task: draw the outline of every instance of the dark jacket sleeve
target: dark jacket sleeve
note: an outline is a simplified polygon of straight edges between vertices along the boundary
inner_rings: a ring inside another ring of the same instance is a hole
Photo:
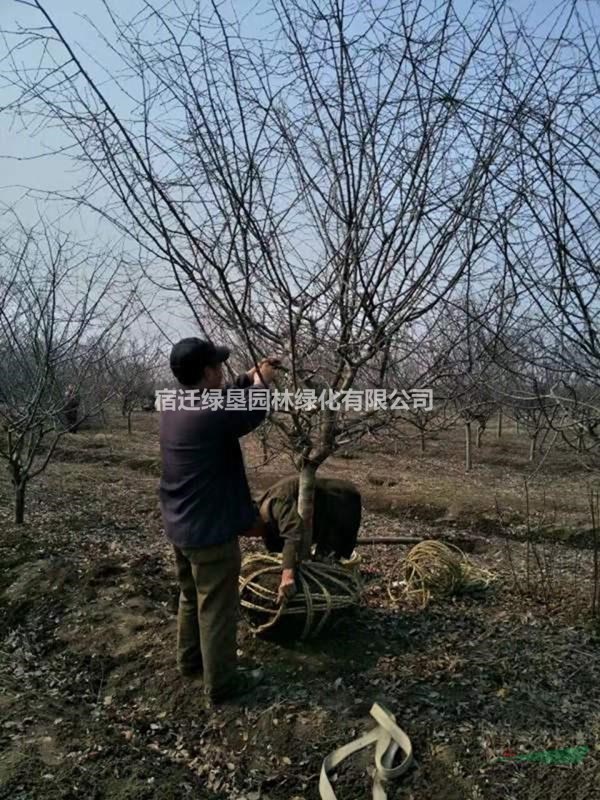
[[[232,388],[236,388],[247,389],[253,385],[253,381],[246,373],[242,373],[234,378],[233,382],[224,385],[225,390]]]
[[[257,428],[265,419],[267,415],[266,409],[251,409],[225,409],[221,412],[223,415],[225,424],[232,434],[239,438],[246,435]],[[226,393],[228,389],[234,388],[247,390],[247,394],[257,391],[263,393],[269,389],[263,385],[255,385],[253,381],[247,374],[243,373],[235,378],[233,383],[227,384],[223,388]]]
[[[283,568],[292,570],[296,566],[298,551],[302,538],[304,527],[302,519],[298,514],[296,501],[291,497],[274,497],[270,502],[269,515],[277,526],[280,536],[285,540],[282,552]]]

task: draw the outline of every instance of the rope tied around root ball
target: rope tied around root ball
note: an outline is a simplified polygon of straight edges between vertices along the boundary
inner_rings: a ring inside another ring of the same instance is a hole
[[[353,561],[347,564],[316,561],[304,561],[296,570],[297,593],[282,603],[277,603],[277,593],[282,567],[281,555],[252,554],[243,560],[239,585],[240,603],[252,632],[259,634],[271,629],[284,617],[305,618],[300,639],[318,635],[335,611],[350,608],[359,605],[362,585]]]
[[[415,545],[408,553],[403,563],[407,596],[419,599],[423,607],[434,597],[446,597],[452,595],[483,590],[489,587],[495,576],[490,572],[473,564],[457,546],[435,540],[428,540]],[[392,595],[388,589],[391,599],[396,600]]]

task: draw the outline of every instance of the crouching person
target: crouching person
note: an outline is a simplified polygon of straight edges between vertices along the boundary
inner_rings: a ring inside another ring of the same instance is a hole
[[[317,559],[333,556],[337,560],[350,557],[355,548],[361,521],[362,503],[359,489],[350,481],[317,476],[315,490],[313,528],[313,542]],[[298,511],[299,477],[283,478],[270,487],[256,502],[258,518],[254,531],[255,535],[260,535],[268,552],[282,553],[283,567],[279,598],[292,595],[295,589],[295,572],[303,531],[303,523]]]

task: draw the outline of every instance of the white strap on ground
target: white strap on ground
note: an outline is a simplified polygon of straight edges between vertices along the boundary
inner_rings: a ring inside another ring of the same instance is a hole
[[[328,776],[338,765],[352,754],[375,743],[375,773],[372,794],[373,800],[386,800],[387,796],[384,786],[385,782],[397,778],[407,771],[413,761],[412,744],[406,733],[396,725],[395,717],[378,703],[374,703],[370,711],[371,716],[377,721],[377,726],[366,734],[337,749],[325,758],[322,765],[319,786],[321,800],[337,800]],[[399,749],[404,753],[404,758],[398,766],[392,766]]]

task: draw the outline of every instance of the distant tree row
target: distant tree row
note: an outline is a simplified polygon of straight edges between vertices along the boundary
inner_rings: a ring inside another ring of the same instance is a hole
[[[0,458],[5,462],[15,493],[15,521],[23,522],[27,487],[46,468],[64,434],[74,433],[100,415],[109,405],[117,403],[131,430],[131,414],[137,408],[153,406],[156,374],[162,360],[154,344],[136,342],[131,328],[142,313],[137,302],[135,282],[129,280],[121,262],[111,256],[94,253],[46,227],[33,231],[16,226],[3,232],[0,247]]]

